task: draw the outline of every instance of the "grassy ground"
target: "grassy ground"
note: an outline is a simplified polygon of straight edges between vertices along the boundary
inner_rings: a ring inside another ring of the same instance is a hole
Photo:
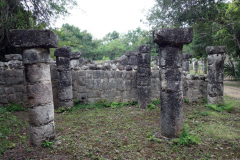
[[[37,147],[30,147],[28,137],[28,123],[27,112],[21,111],[11,113],[5,110],[1,112],[0,117],[0,148],[1,154],[0,159],[98,159],[225,159],[240,159],[240,116],[240,106],[239,102],[230,97],[225,97],[226,104],[224,109],[220,109],[215,107],[207,107],[203,104],[192,104],[184,103],[184,127],[187,131],[188,136],[183,138],[182,140],[194,139],[193,144],[179,145],[179,139],[172,140],[168,140],[164,138],[156,138],[154,135],[160,131],[160,108],[159,106],[144,110],[138,108],[134,105],[130,106],[115,107],[93,108],[78,106],[70,112],[55,113],[56,133],[56,139],[54,143],[46,142],[47,148]]]

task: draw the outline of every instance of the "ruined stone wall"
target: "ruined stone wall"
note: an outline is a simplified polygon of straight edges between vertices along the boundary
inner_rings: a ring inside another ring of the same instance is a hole
[[[21,104],[25,107],[27,104],[28,98],[27,100],[26,87],[26,82],[24,74],[24,68],[21,61],[20,60],[22,59],[21,55],[17,55],[13,56],[7,56],[6,59],[10,61],[6,62],[0,62],[0,104],[1,106],[5,106],[11,103],[17,103]]]

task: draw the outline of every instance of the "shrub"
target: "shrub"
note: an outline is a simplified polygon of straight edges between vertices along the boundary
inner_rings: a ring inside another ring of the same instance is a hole
[[[11,112],[24,111],[24,109],[21,105],[21,104],[10,103],[8,106],[7,108],[6,106],[7,111]]]

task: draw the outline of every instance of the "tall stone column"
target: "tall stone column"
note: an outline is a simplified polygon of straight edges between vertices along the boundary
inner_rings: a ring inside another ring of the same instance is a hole
[[[138,97],[138,104],[139,108],[143,108],[143,109],[147,108],[148,104],[152,103],[151,102],[151,87],[150,89],[151,81],[151,69],[150,65],[151,61],[150,56],[150,52],[151,50],[150,45],[140,45],[138,46],[137,55],[137,67],[138,65],[137,74],[137,79]]]
[[[180,135],[183,129],[183,110],[182,105],[183,101],[182,76],[182,52],[183,44],[188,44],[192,42],[193,32],[193,28],[173,28],[169,29],[161,29],[153,31],[153,41],[160,47],[159,62],[160,72],[159,76],[160,80],[160,90],[161,112],[161,135],[170,138],[176,137]]]
[[[203,58],[203,74],[207,74],[207,59],[205,58]]]
[[[23,63],[25,67],[25,74],[27,85],[27,90],[28,102],[29,104],[28,109],[30,128],[30,141],[32,145],[37,146],[41,145],[42,142],[46,140],[50,141],[55,138],[54,110],[52,88],[50,70],[50,64],[49,66],[50,58],[50,53],[49,48],[56,48],[58,44],[58,36],[53,32],[49,30],[10,30],[10,36],[11,42],[14,47],[18,47],[23,48]]]
[[[191,58],[191,54],[189,53],[184,53],[182,57],[182,71],[189,72],[190,71],[189,68],[189,59]]]
[[[226,51],[227,47],[225,46],[208,46],[207,48],[206,46],[206,51],[208,54],[208,84],[207,88],[208,96],[208,104],[221,104],[224,102],[223,97],[223,88],[224,66],[224,62],[223,55]]]
[[[69,47],[60,47],[56,49],[54,53],[54,56],[56,56],[57,71],[58,77],[58,101],[59,99],[58,107],[56,108],[60,108],[67,109],[73,107],[73,100],[72,81],[71,62],[71,54],[72,56],[71,48]]]
[[[193,62],[193,69],[195,74],[199,73],[198,72],[198,63],[197,59],[194,59]]]

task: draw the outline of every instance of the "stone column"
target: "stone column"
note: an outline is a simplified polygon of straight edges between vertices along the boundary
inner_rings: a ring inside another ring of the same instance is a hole
[[[161,135],[170,138],[176,137],[180,135],[183,129],[183,110],[182,106],[183,100],[182,77],[182,52],[183,44],[188,44],[192,42],[193,32],[193,28],[173,28],[169,29],[161,29],[153,31],[153,41],[160,47],[159,62],[160,72],[159,76],[160,82],[160,90],[161,112]]]
[[[140,45],[138,46],[137,55],[137,67],[138,65],[137,74],[137,79],[138,97],[138,102],[139,108],[141,108],[146,109],[149,103],[151,103],[151,86],[150,88],[151,82],[151,69],[150,65],[151,61],[150,56],[150,52],[151,50],[150,45]]]
[[[71,48],[69,47],[59,47],[61,48],[57,48],[54,53],[54,56],[56,56],[57,71],[58,77],[58,101],[59,99],[58,107],[56,108],[60,108],[67,109],[73,107],[73,101],[72,82],[71,63],[71,54],[72,56]]]
[[[189,68],[189,59],[191,58],[191,54],[189,53],[184,53],[182,57],[182,71],[189,72],[190,71]]]
[[[207,48],[206,46],[206,51],[208,54],[208,85],[207,89],[208,95],[208,104],[221,104],[224,102],[223,97],[223,88],[224,66],[224,62],[223,55],[226,51],[226,46],[208,46]]]
[[[203,58],[203,74],[207,74],[207,59],[205,58]]]
[[[194,59],[193,62],[193,69],[195,74],[199,73],[198,72],[198,63],[197,59]]]
[[[58,44],[58,36],[53,32],[49,30],[10,30],[10,36],[11,42],[14,47],[19,47],[23,48],[23,63],[25,67],[25,75],[27,84],[28,108],[30,128],[30,141],[32,145],[37,146],[41,145],[42,142],[47,140],[49,141],[55,138],[54,110],[53,100],[51,79],[50,72],[50,64],[49,66],[50,58],[50,53],[49,48],[56,48]]]

